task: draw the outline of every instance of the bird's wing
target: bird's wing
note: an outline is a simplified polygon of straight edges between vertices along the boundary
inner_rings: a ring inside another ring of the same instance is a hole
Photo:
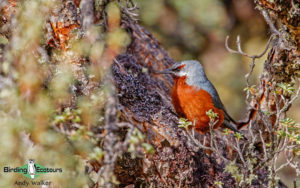
[[[223,110],[224,111],[225,119],[227,119],[227,120],[232,122],[237,125],[236,121],[229,115],[223,104],[220,99],[219,95],[217,91],[211,82],[209,80],[202,86],[204,86],[203,90],[204,88],[212,97],[213,102],[215,107],[216,107]]]

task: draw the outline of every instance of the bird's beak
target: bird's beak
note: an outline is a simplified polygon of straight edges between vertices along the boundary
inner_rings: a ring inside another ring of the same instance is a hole
[[[167,69],[165,69],[161,71],[156,72],[158,71],[156,71],[153,73],[158,74],[173,74],[173,72],[171,68]]]

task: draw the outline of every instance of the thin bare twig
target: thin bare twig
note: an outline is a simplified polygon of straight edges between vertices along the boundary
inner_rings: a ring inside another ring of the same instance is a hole
[[[206,146],[205,147],[206,136],[204,139],[203,144],[195,138],[194,132],[195,122],[196,121],[194,121],[192,129],[192,134],[188,131],[186,131],[187,136],[192,140],[195,145],[196,145],[197,149],[209,150],[218,155],[223,161],[228,162],[229,160],[224,157],[219,151],[217,142],[216,141],[215,136],[213,132],[213,127],[218,123],[218,119],[217,121],[211,120],[209,124],[210,126],[210,147]]]
[[[255,55],[249,55],[242,50],[240,36],[238,35],[236,40],[237,50],[234,50],[230,48],[228,44],[229,36],[226,37],[225,44],[226,49],[231,53],[238,54],[245,56],[252,59],[252,61],[250,67],[250,71],[245,75],[247,87],[250,88],[249,79],[254,69],[255,65],[255,60],[258,58],[262,57],[267,51],[268,50],[272,40],[275,35],[276,34],[272,34],[269,39],[265,48],[261,54]],[[246,98],[248,102],[248,100],[250,95],[250,91],[248,89],[247,91],[247,95]]]
[[[125,7],[121,5],[121,9],[124,14],[128,16],[135,21],[139,20],[138,19],[137,16],[138,18],[139,14],[134,12],[134,11],[139,9],[139,8],[133,1],[129,0],[127,0],[126,3],[126,7]]]
[[[280,32],[276,29],[272,21],[271,20],[271,19],[267,11],[263,9],[261,10],[263,17],[264,17],[272,32],[281,37],[281,36]]]
[[[234,149],[237,151],[240,158],[245,168],[246,166],[247,168],[247,164],[246,163],[243,155],[240,147],[240,144],[237,138],[235,138],[236,146],[233,145]]]
[[[262,131],[260,130],[259,129],[260,137],[262,143],[264,154],[264,159],[265,161],[268,157],[266,150],[266,145],[262,135]]]
[[[194,138],[193,135],[190,134],[189,131],[186,131],[186,132],[189,137],[194,143],[197,147],[198,145],[198,149],[201,149],[199,148],[206,150],[210,150],[214,152],[215,152],[215,149],[210,147],[208,147],[199,142],[196,138],[195,140],[195,136]]]
[[[300,80],[298,80],[299,85],[296,93],[292,99],[285,105],[284,106],[280,111],[280,113],[282,113],[287,110],[292,103],[297,99],[300,93]]]
[[[213,117],[212,120],[211,118],[209,123],[210,133],[210,146],[214,148],[216,152],[216,154],[222,158],[224,158],[222,154],[220,152],[218,146],[218,144],[215,138],[216,138],[214,132],[214,126],[218,123],[219,119],[215,121]],[[228,160],[223,160],[226,161]]]
[[[255,55],[249,55],[242,50],[240,37],[238,34],[236,42],[237,48],[239,50],[234,50],[230,48],[228,44],[229,36],[226,37],[225,44],[226,49],[231,53],[238,54],[254,59],[262,57],[267,51],[273,38],[276,35],[272,34],[270,37],[264,50],[261,54]]]
[[[294,157],[293,155],[290,159],[289,156],[286,155],[286,153],[285,153],[285,157],[287,161],[287,162],[284,163],[275,170],[276,174],[278,172],[285,167],[291,164],[291,163],[294,159]]]

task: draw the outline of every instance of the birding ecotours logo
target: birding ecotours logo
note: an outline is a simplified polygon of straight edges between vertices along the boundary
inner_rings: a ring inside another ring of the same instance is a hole
[[[36,179],[38,177],[43,174],[50,173],[62,173],[62,168],[52,168],[46,167],[36,163],[34,159],[29,159],[27,163],[20,167],[15,167],[15,168],[7,166],[4,167],[3,170],[4,173],[19,173],[26,177],[31,179],[32,180]]]

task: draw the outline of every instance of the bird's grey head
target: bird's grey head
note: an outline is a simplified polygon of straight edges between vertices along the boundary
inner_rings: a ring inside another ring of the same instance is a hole
[[[34,164],[34,160],[33,159],[29,159],[28,162],[28,164]]]
[[[166,74],[170,74],[175,77],[182,77],[186,76],[187,77],[187,81],[186,81],[189,85],[193,85],[196,83],[206,82],[207,80],[203,67],[198,61],[194,60],[185,60],[187,61],[182,61],[174,64],[174,65],[167,69],[160,72],[161,73]]]

